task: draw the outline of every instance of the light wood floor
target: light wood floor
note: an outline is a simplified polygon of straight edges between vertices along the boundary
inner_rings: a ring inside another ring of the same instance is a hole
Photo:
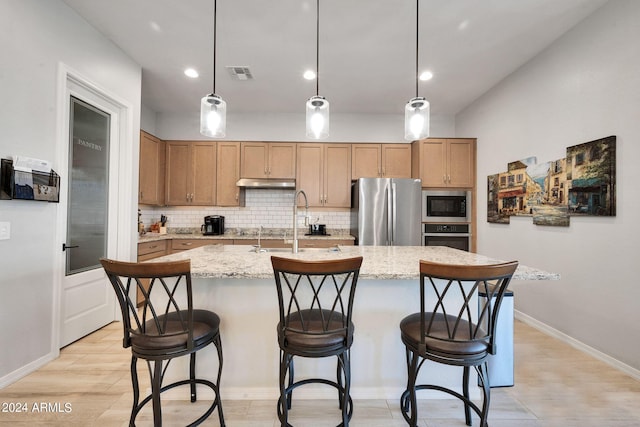
[[[515,387],[493,388],[490,415],[490,427],[636,427],[640,426],[640,382],[577,350],[516,321],[515,346],[516,371]],[[121,325],[114,323],[61,350],[60,358],[0,391],[0,426],[126,426],[131,404],[131,386],[129,372],[130,352],[121,347]],[[275,412],[275,400],[222,401],[226,423],[230,427],[271,427],[279,425]],[[352,425],[363,427],[389,427],[406,425],[400,413],[397,400],[355,400]],[[297,426],[334,426],[339,422],[335,401],[295,400],[290,422]],[[420,427],[464,426],[462,407],[456,400],[422,400],[419,405]],[[166,425],[185,425],[199,415],[200,402],[165,401],[162,406]],[[138,426],[151,425],[150,413],[140,414]],[[203,425],[219,425],[216,412]],[[27,408],[27,412],[15,412],[17,405],[23,408],[24,403]],[[146,372],[141,365],[140,372]]]

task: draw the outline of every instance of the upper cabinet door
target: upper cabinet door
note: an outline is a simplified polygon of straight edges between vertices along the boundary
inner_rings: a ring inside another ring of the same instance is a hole
[[[215,206],[216,202],[216,142],[198,142],[192,144],[191,151],[191,165],[192,169],[191,174],[191,205]]]
[[[328,207],[350,207],[351,201],[351,148],[349,144],[325,144],[324,191],[324,199],[323,206]]]
[[[276,143],[254,142],[241,142],[241,178],[284,178],[291,179],[295,178],[296,158],[296,143]]]
[[[382,177],[389,178],[411,178],[411,145],[406,143],[400,144],[382,144],[381,151]]]
[[[155,205],[164,205],[164,199],[165,142],[141,130],[140,135],[139,183],[139,197],[138,201],[140,204]]]
[[[324,170],[324,152],[323,148],[324,144],[316,143],[306,143],[298,145],[296,186],[297,190],[303,190],[307,196],[309,206],[317,207],[323,205],[323,193],[324,188],[323,184]],[[304,206],[304,201],[301,195],[297,201],[299,205]]]
[[[294,179],[296,176],[296,143],[269,143],[268,178],[279,178]]]
[[[189,174],[191,158],[189,144],[187,141],[168,141],[166,144],[166,192],[165,201],[167,205],[188,205],[190,192],[189,181]]]
[[[473,187],[475,179],[475,147],[474,140],[470,139],[448,139],[448,187],[468,188]]]
[[[439,187],[446,186],[447,179],[446,178],[447,173],[446,168],[446,140],[442,139],[431,139],[421,142],[420,169],[420,176],[423,187]]]
[[[388,178],[411,178],[411,144],[403,143],[397,144],[352,144],[351,157],[352,155],[352,181],[361,178],[381,177]]]
[[[310,207],[350,207],[351,187],[351,148],[350,144],[303,143],[298,145],[298,158],[296,184],[298,190],[303,189],[307,196]],[[301,196],[298,201],[299,206],[305,202]]]
[[[241,142],[241,178],[268,178],[268,148],[267,143],[257,142]]]
[[[217,165],[216,170],[217,176],[216,180],[217,186],[216,192],[217,206],[238,206],[243,205],[240,195],[240,188],[235,185],[240,176],[240,142],[233,142],[219,141],[217,144]]]
[[[381,144],[352,144],[351,148],[352,164],[351,168],[352,172],[351,180],[356,180],[360,178],[382,177],[381,158]]]
[[[475,139],[428,139],[414,143],[418,149],[419,159],[413,159],[413,164],[419,168],[418,175],[421,179],[423,187],[440,188],[473,188],[475,181]],[[416,176],[415,169],[412,175]]]
[[[190,141],[167,141],[166,146],[166,205],[197,205],[214,206],[216,202],[216,142]]]

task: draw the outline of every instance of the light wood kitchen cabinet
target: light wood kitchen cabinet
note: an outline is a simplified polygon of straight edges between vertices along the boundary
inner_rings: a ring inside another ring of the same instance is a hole
[[[138,248],[137,261],[141,262],[160,257],[167,254],[168,241],[164,240],[138,243]],[[139,307],[145,300],[143,292],[140,288],[136,288],[136,303]],[[142,281],[145,289],[148,289],[149,284],[149,280],[147,279]]]
[[[172,254],[187,250],[209,245],[222,244],[233,244],[233,240],[229,239],[171,239],[170,253]]]
[[[404,178],[411,178],[411,145],[404,143],[402,144],[352,144],[352,181],[365,177]]]
[[[336,245],[347,246],[354,246],[354,239],[329,239],[325,238],[309,239],[304,239],[299,239],[298,244],[299,248],[326,248],[335,247]],[[262,248],[291,248],[292,244],[289,240],[293,237],[289,234],[286,238],[286,242],[283,238],[278,239],[270,238],[261,239],[260,244]],[[234,245],[257,245],[258,241],[257,239],[234,239]]]
[[[217,141],[216,194],[216,206],[244,206],[244,194],[236,184],[240,176],[240,142],[235,142]]]
[[[140,262],[155,258],[166,255],[168,240],[159,240],[150,242],[138,243],[138,252],[137,256],[138,262]]]
[[[336,245],[347,246],[354,246],[354,240],[348,239],[324,239],[320,238],[318,239],[299,239],[298,244],[299,248],[326,248],[335,247]]]
[[[241,142],[241,171],[240,173],[242,178],[279,178],[292,179],[296,177],[296,143],[262,142]]]
[[[276,239],[272,237],[268,238],[261,238],[260,243],[261,248],[291,248],[293,244],[285,242],[284,238]],[[258,245],[258,239],[234,239],[234,245]],[[292,238],[289,235],[287,239]]]
[[[434,139],[415,141],[412,145],[412,177],[422,179],[422,187],[443,188],[473,188],[475,179],[475,139]]]
[[[148,205],[164,205],[164,193],[165,153],[165,143],[158,138],[144,131],[140,131],[140,147],[139,170],[139,194],[138,203]]]
[[[197,205],[214,206],[216,202],[216,142],[202,141],[166,141],[166,192],[165,201],[166,205],[186,205],[193,206]]]
[[[304,190],[308,198],[309,207],[350,207],[351,200],[351,144],[329,144],[305,143],[298,145],[296,184],[298,190]],[[303,206],[303,198],[299,196],[298,203]]]

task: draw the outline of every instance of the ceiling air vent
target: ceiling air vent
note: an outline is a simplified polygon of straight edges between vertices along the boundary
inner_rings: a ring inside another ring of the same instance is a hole
[[[233,79],[242,81],[249,80],[253,79],[253,76],[248,66],[228,66],[226,67]]]

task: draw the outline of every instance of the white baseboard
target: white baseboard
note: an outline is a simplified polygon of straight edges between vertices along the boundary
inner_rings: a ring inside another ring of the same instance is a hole
[[[640,370],[634,368],[596,349],[585,344],[558,330],[547,325],[528,315],[517,310],[513,310],[515,319],[519,320],[540,331],[548,335],[558,339],[585,353],[640,381]]]
[[[0,390],[11,384],[42,367],[53,360],[56,359],[57,355],[53,353],[49,353],[41,357],[28,364],[23,366],[16,370],[0,378]]]

